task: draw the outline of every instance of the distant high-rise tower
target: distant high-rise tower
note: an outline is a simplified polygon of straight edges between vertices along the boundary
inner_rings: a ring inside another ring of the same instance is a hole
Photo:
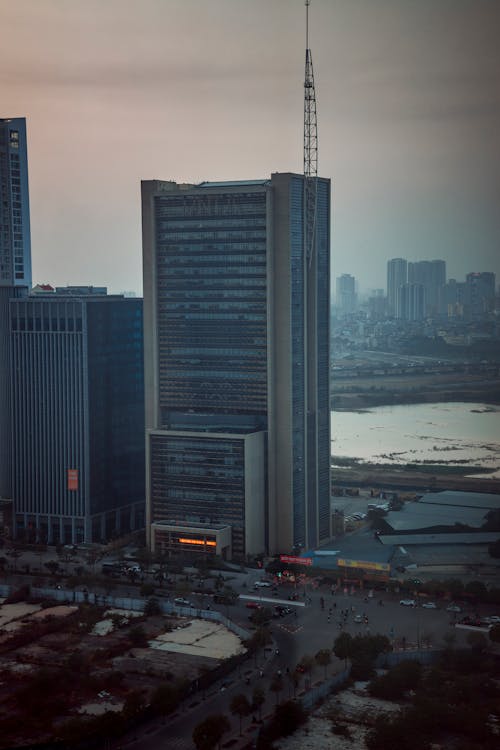
[[[0,119],[0,498],[12,498],[11,473],[12,463],[11,450],[12,440],[10,394],[9,299],[26,295],[31,285],[31,255],[26,126],[25,118]]]
[[[482,317],[482,316],[493,312],[495,308],[495,274],[492,272],[473,272],[466,275],[467,305],[469,315],[474,318]]]
[[[330,276],[329,264],[330,210],[330,182],[317,177],[314,234],[312,252],[305,252],[304,176],[286,173],[261,181],[212,182],[190,185],[154,181],[142,183],[147,461],[147,503],[152,547],[173,551],[205,551],[241,557],[266,551],[283,552],[314,546],[330,537],[330,407],[329,374]]]
[[[387,304],[389,316],[397,316],[397,310],[398,290],[402,285],[407,283],[407,260],[400,258],[388,260],[387,269]]]
[[[435,317],[441,310],[443,306],[444,290],[446,283],[446,263],[442,260],[435,260],[431,261],[408,262],[408,284],[420,284],[424,287],[425,293],[425,315],[431,317]]]
[[[410,321],[419,321],[424,319],[425,315],[425,289],[422,284],[414,283],[408,283],[401,285],[398,289],[397,312],[396,317],[401,320]]]
[[[18,286],[31,287],[31,247],[28,179],[26,124],[24,117],[11,119],[0,119],[0,194],[1,198],[0,213],[0,286]]]
[[[338,313],[342,315],[347,315],[353,313],[356,309],[356,285],[355,278],[349,274],[343,274],[336,279],[336,305]]]

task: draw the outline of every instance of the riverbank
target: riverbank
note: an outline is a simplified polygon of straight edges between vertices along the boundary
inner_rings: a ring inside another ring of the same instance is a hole
[[[382,490],[386,489],[395,490],[451,490],[500,494],[500,479],[493,478],[486,476],[469,476],[459,467],[451,467],[435,465],[426,467],[414,466],[396,467],[392,465],[378,464],[360,464],[354,461],[348,466],[333,466],[332,471],[332,484],[337,485],[355,487],[367,487]],[[346,459],[341,459],[344,464]],[[469,466],[466,472],[470,472]]]

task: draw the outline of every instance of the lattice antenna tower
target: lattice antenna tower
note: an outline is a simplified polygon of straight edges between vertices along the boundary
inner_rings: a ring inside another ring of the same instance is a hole
[[[318,164],[318,144],[316,99],[312,58],[308,37],[309,25],[309,10],[310,0],[305,0],[306,14],[306,45],[304,91],[304,146],[303,161],[304,183],[304,250],[310,267],[313,258],[315,243],[316,211]]]

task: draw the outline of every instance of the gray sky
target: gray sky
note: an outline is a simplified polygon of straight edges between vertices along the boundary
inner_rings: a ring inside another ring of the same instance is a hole
[[[142,290],[140,215],[140,180],[155,178],[189,181],[267,177],[273,171],[301,171],[305,10],[301,0],[0,0],[0,117],[26,116],[28,123],[33,270],[33,283],[106,284],[111,291]],[[332,178],[332,277],[351,272],[363,289],[385,288],[387,259],[446,259],[448,277],[462,280],[469,271],[495,271],[500,282],[500,0],[310,0],[310,37],[317,90],[320,175]]]

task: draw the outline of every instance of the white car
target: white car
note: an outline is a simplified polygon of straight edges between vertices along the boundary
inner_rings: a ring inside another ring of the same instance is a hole
[[[254,583],[254,588],[269,587],[271,587],[271,583],[270,583],[266,581],[258,581]]]
[[[457,605],[452,603],[446,607],[446,611],[455,613],[459,613],[462,612],[462,608]]]
[[[411,599],[401,599],[399,603],[401,606],[414,607],[416,606],[416,604],[415,600]]]
[[[182,597],[178,597],[174,599],[174,604],[178,606],[192,607],[192,605],[189,601]]]
[[[423,607],[421,608],[432,609],[437,609],[437,605],[433,602],[423,602],[421,606]]]

